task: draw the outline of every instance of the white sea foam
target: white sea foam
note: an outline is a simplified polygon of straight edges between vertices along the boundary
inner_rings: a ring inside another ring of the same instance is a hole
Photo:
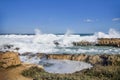
[[[40,62],[44,65],[47,65],[43,67],[45,68],[45,70],[50,73],[57,73],[61,74],[68,73],[74,73],[74,72],[89,68],[89,70],[92,66],[92,65],[87,63],[78,61],[64,60],[55,60],[51,59],[53,60],[45,60]]]
[[[7,35],[0,35],[0,51],[15,51],[20,53],[21,54],[28,52],[37,53],[37,52],[42,53],[69,53],[73,54],[82,53],[94,54],[103,53],[116,54],[120,54],[120,48],[106,47],[87,46],[74,46],[73,47],[72,42],[83,41],[96,42],[97,40],[97,38],[120,38],[120,33],[114,30],[115,29],[110,29],[108,33],[108,34],[102,32],[98,32],[93,35],[85,35],[87,36],[75,35],[71,34],[70,30],[69,32],[68,30],[65,35],[46,34],[41,33],[41,31],[37,29],[35,31],[35,35],[13,35],[15,34]],[[44,66],[46,71],[52,73],[71,73],[82,70],[83,69],[89,68],[93,67],[89,64],[81,62],[76,61],[64,60],[42,60],[36,57],[29,58],[31,57],[28,56],[20,56],[21,60],[24,62],[32,63],[37,64],[41,64],[41,63],[46,65],[47,63],[47,66]],[[56,45],[55,42],[58,42],[59,44],[60,45]]]
[[[72,46],[72,42],[83,41],[96,42],[97,40],[97,38],[120,38],[120,32],[116,31],[117,30],[111,29],[109,30],[108,34],[102,32],[98,32],[93,35],[89,35],[83,36],[70,34],[72,33],[68,30],[65,35],[46,34],[41,33],[41,31],[37,29],[34,31],[36,31],[35,34],[37,35],[13,35],[15,34],[7,35],[0,35],[0,51],[4,51],[8,50],[13,51],[17,51],[22,54],[22,53],[29,52],[38,53],[36,52],[47,53],[104,53],[108,52],[113,53],[120,53],[120,49],[118,48],[113,49],[109,48],[105,48],[107,47],[101,49],[101,47],[95,48],[97,47],[87,47],[81,48],[83,47],[75,48],[74,48],[73,44]],[[13,45],[13,46],[9,48],[5,47],[7,48],[3,47],[6,45]],[[60,45],[55,45],[54,42],[58,42],[59,44]],[[19,50],[16,50],[16,48],[19,48]]]
[[[53,60],[55,59],[48,60],[44,59],[40,59],[36,57],[32,57],[30,58],[27,56],[20,56],[20,59],[24,62],[36,64],[41,65],[44,67],[45,71],[49,72],[50,73],[57,73],[62,74],[67,73],[71,73],[85,69],[91,68],[92,66],[92,65],[87,63],[78,61],[64,60]]]
[[[39,61],[42,61],[37,57],[31,57],[31,58],[28,56],[20,56],[20,59],[22,62],[35,64],[39,64]]]
[[[37,29],[34,30],[36,35],[39,35],[43,33],[41,32],[40,29],[35,28]]]
[[[95,36],[98,38],[120,38],[120,32],[119,32],[114,29],[110,29],[108,33],[109,34],[106,34],[102,32],[95,33]]]

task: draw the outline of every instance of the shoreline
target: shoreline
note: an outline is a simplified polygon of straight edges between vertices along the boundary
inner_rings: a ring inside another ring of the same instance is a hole
[[[44,70],[44,68],[39,67],[39,65],[30,64],[26,63],[21,63],[22,65],[14,66],[15,67],[4,68],[4,72],[2,67],[1,70],[0,68],[1,74],[6,74],[7,72],[7,75],[3,77],[3,80],[10,80],[8,79],[4,79],[9,76],[10,79],[15,80],[16,80],[12,74],[11,76],[11,71],[13,71],[14,70],[17,74],[17,78],[19,78],[19,76],[22,80],[23,78],[23,77],[20,76],[24,76],[24,78],[26,80],[66,80],[64,79],[71,80],[86,80],[84,79],[91,80],[119,80],[120,78],[118,75],[119,75],[120,71],[120,54],[115,55],[113,54],[108,54],[110,55],[105,54],[99,55],[101,54],[97,55],[93,55],[81,54],[74,55],[68,54],[41,54],[39,53],[35,55],[30,55],[30,53],[29,53],[23,56],[25,56],[27,55],[28,56],[31,58],[35,56],[36,56],[40,59],[45,58],[45,56],[48,60],[51,59],[59,59],[63,60],[67,59],[67,60],[69,59],[81,61],[90,63],[94,66],[92,68],[88,69],[84,69],[80,71],[77,71],[73,73],[62,74],[54,73],[56,74],[52,73],[49,73]],[[11,52],[4,52],[0,55],[7,53],[11,53],[8,55],[13,54],[17,54],[19,53]],[[8,58],[4,58],[2,59],[7,59],[11,60],[11,57],[10,59]],[[23,68],[23,64],[24,64],[24,70]],[[12,63],[10,66],[13,66]],[[9,62],[5,63],[8,64],[8,63]],[[104,65],[102,64],[105,63]],[[1,60],[1,56],[0,58]],[[28,66],[30,67],[27,67]]]
[[[86,46],[90,45],[97,46],[111,46],[120,48],[120,38],[99,38],[98,37],[97,42],[91,42],[87,41],[73,42],[73,45],[76,46]]]

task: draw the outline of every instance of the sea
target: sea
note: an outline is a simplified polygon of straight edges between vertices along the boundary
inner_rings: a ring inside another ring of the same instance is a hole
[[[120,54],[120,48],[108,46],[93,46],[95,45],[87,46],[75,46],[71,43],[76,42],[85,41],[93,43],[97,43],[97,39],[100,38],[120,38],[120,32],[115,30],[116,29],[111,29],[106,33],[102,32],[98,32],[91,34],[73,34],[69,31],[68,31],[64,34],[51,34],[41,33],[39,29],[36,29],[35,32],[35,34],[1,34],[0,37],[0,51],[4,51],[2,52],[8,51],[12,51],[20,53],[18,54],[30,53],[35,54],[39,53],[50,54],[83,54],[81,53],[88,54]],[[80,62],[76,61],[64,60],[47,60],[43,59],[43,60],[36,57],[30,58],[29,60],[28,56],[20,56],[21,60],[24,62],[32,63],[36,64],[45,63],[50,63],[55,65],[53,65],[48,67],[44,66],[46,71],[52,73],[73,73],[73,72],[81,70],[86,68],[90,68],[93,66],[88,63]],[[59,43],[59,45],[56,45],[55,42]]]

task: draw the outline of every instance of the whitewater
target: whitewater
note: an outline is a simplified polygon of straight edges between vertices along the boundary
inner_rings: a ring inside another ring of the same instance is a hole
[[[17,35],[13,34],[7,35],[0,35],[0,51],[16,51],[20,53],[21,54],[28,52],[37,53],[51,53],[55,54],[54,53],[58,54],[65,53],[69,53],[73,54],[82,53],[99,54],[106,53],[113,54],[120,53],[120,49],[119,48],[111,47],[107,47],[91,46],[75,46],[71,43],[74,42],[85,41],[92,42],[96,42],[97,44],[97,39],[100,38],[120,38],[120,33],[117,31],[113,29],[110,29],[108,33],[108,34],[101,32],[97,32],[92,35],[83,35],[85,36],[71,34],[70,31],[68,31],[64,34],[63,35],[47,34],[42,34],[37,28],[35,31],[35,35]],[[54,44],[54,42],[58,42],[60,44],[58,45]],[[11,46],[9,47],[6,46]]]
[[[18,35],[14,34],[4,35],[0,35],[0,51],[4,51],[2,52],[8,51],[12,51],[17,52],[22,55],[23,54],[27,53],[34,54],[38,53],[51,54],[82,54],[80,53],[89,54],[120,54],[120,48],[114,47],[92,46],[75,46],[71,43],[76,42],[85,41],[97,43],[97,39],[100,38],[120,38],[120,32],[119,32],[114,29],[111,29],[107,32],[109,33],[97,32],[92,35],[81,35],[71,34],[71,32],[69,31],[62,35],[57,34],[45,34],[40,32],[40,30],[36,29],[35,31],[35,35]],[[82,69],[91,68],[92,66],[91,64],[83,62],[78,61],[64,60],[51,60],[41,59],[36,56],[31,58],[30,59],[28,55],[24,56],[20,56],[21,60],[21,61],[31,63],[43,65],[45,69],[47,72],[52,73],[61,73],[59,74],[67,73],[71,73],[82,70]],[[44,66],[45,64],[50,64],[50,66]],[[59,44],[60,45],[56,45],[55,42],[58,42]]]

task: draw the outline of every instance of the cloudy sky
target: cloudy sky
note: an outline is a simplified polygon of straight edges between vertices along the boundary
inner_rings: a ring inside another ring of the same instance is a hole
[[[92,33],[100,31],[104,32],[108,32],[109,29],[112,28],[119,30],[120,30],[120,0],[0,0],[0,33],[34,33],[34,29],[38,28],[39,29],[44,33],[64,33],[68,29],[74,32],[75,33]]]

